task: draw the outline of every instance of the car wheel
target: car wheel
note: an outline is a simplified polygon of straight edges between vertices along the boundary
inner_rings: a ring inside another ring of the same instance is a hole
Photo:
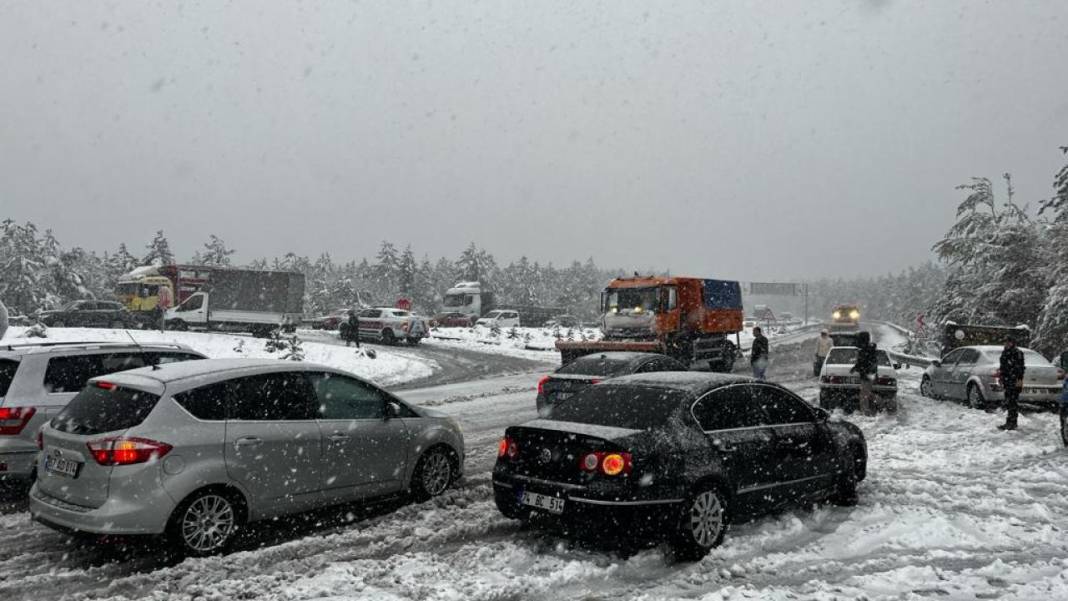
[[[920,385],[920,393],[922,397],[930,398],[934,398],[932,390],[932,386],[931,379],[926,375],[922,377]]]
[[[828,500],[833,504],[839,506],[848,507],[856,505],[858,501],[856,489],[858,481],[857,466],[857,459],[855,453],[851,451],[846,454],[844,467],[836,480],[833,491]]]
[[[986,410],[987,406],[986,401],[978,387],[973,384],[969,384],[967,392],[967,400],[969,408]]]
[[[407,342],[410,346],[414,346],[419,344],[421,340],[421,338],[413,337],[414,338],[409,338],[408,337]]]
[[[706,485],[697,488],[685,502],[678,526],[670,546],[675,559],[681,561],[696,561],[704,557],[713,548],[719,545],[725,536],[726,526],[726,505],[722,493],[713,485]]]
[[[1060,418],[1060,429],[1063,445],[1068,448],[1068,413],[1062,408]]]
[[[421,457],[414,471],[412,478],[411,492],[417,500],[424,501],[441,494],[452,484],[455,469],[454,462],[449,452],[444,447],[434,447]]]
[[[171,539],[187,556],[208,556],[224,552],[232,542],[240,526],[242,518],[242,511],[231,495],[215,490],[206,490],[194,494],[181,504],[175,512],[171,522],[170,535]]]
[[[382,332],[381,336],[381,340],[383,344],[387,345],[391,345],[395,344],[395,337],[392,330],[387,329]]]

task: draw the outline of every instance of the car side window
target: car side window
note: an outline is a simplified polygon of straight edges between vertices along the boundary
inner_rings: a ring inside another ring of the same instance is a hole
[[[693,410],[694,415],[703,430],[710,431],[746,428],[760,426],[766,423],[764,416],[753,402],[747,389],[743,386],[732,386],[713,391],[698,401]]]
[[[174,395],[174,400],[192,415],[198,419],[210,421],[220,421],[225,419],[227,404],[227,381],[204,386]]]
[[[179,362],[204,359],[203,357],[191,353],[175,352],[145,352],[146,360],[150,364],[154,362],[160,365]]]
[[[246,377],[231,380],[228,392],[230,409],[228,415],[228,419],[250,421],[277,421],[314,419],[313,405],[314,401],[314,393],[303,373],[297,372],[283,372]]]
[[[102,356],[102,365],[103,373],[112,373],[142,367],[145,365],[145,359],[141,352],[129,352],[125,353],[113,353]]]
[[[381,312],[380,310],[369,309],[362,311],[359,315],[359,317],[366,318],[376,318],[380,316]]]
[[[776,425],[812,422],[814,417],[812,410],[806,403],[789,392],[776,386],[766,385],[755,385],[750,387],[750,392],[755,402],[767,416],[769,424]]]
[[[383,419],[385,415],[385,406],[386,398],[382,392],[370,385],[338,374],[318,372],[307,374],[317,397],[319,419]]]
[[[950,367],[956,363],[962,353],[964,349],[957,349],[944,356],[941,361],[943,367]]]
[[[957,363],[959,366],[974,365],[978,360],[980,353],[974,349],[966,349],[961,353]]]
[[[102,366],[103,355],[75,355],[71,356],[54,357],[49,359],[44,378],[44,387],[50,393],[62,393],[79,392],[90,378],[107,373]]]

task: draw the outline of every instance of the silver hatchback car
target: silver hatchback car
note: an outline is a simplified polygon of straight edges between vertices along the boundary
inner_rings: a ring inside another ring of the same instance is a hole
[[[1003,347],[991,345],[982,345],[956,348],[926,368],[921,380],[920,391],[923,396],[964,401],[971,407],[984,409],[1004,403],[1004,388],[1000,379],[999,360]],[[1058,378],[1058,368],[1038,353],[1029,349],[1021,348],[1025,361],[1024,385],[1019,401],[1050,406],[1058,406],[1062,383]]]
[[[209,555],[225,550],[242,524],[324,506],[409,491],[419,500],[441,494],[462,474],[464,443],[459,426],[445,415],[409,405],[356,376],[323,366],[274,360],[216,359],[137,369],[91,380],[85,389],[43,429],[37,482],[29,493],[32,518],[58,530],[113,535],[165,535],[188,555]]]

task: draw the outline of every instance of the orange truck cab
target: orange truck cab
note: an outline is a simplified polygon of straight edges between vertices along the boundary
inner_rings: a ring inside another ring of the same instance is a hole
[[[603,340],[584,342],[557,341],[556,345],[564,365],[583,355],[609,351],[641,351],[667,354],[687,364],[697,361],[708,361],[714,371],[730,371],[737,354],[738,333],[743,329],[743,313],[740,283],[734,281],[681,277],[637,277],[615,279],[603,290],[601,303]],[[733,343],[728,337],[735,334]]]

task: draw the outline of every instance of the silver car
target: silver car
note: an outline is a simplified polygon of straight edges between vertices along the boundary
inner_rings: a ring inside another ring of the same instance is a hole
[[[92,377],[159,363],[204,359],[203,355],[185,346],[168,344],[102,343],[85,342],[63,343],[48,341],[20,340],[0,345],[0,480],[27,482],[32,479],[38,448],[35,438],[40,427],[61,411]]]
[[[409,491],[419,500],[442,494],[462,473],[464,447],[459,425],[441,414],[411,406],[358,377],[328,367],[274,360],[216,359],[133,370],[94,380],[42,430],[43,447],[37,481],[29,494],[32,518],[59,530],[112,535],[165,535],[188,555],[208,555],[225,550],[242,524],[319,507]]]
[[[987,408],[1004,402],[1004,389],[1000,379],[999,360],[1003,347],[990,345],[963,347],[953,350],[940,359],[932,362],[922,376],[920,390],[923,396],[965,401],[973,408]],[[1026,367],[1020,401],[1057,407],[1062,384],[1058,379],[1058,369],[1041,355],[1033,350],[1022,348]]]

